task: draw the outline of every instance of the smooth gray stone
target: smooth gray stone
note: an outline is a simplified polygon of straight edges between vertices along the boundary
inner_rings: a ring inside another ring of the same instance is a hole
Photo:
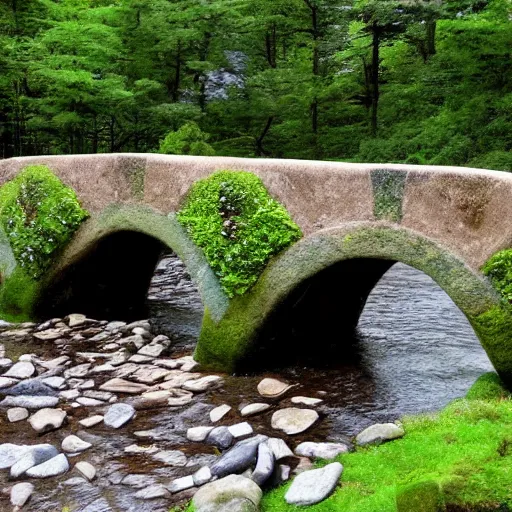
[[[113,510],[105,498],[98,498],[91,503],[86,506],[85,508],[80,510],[80,512],[113,512]]]
[[[266,436],[259,435],[252,438],[240,442],[224,454],[212,465],[211,469],[212,475],[221,478],[230,474],[243,472],[256,461],[259,444],[267,440]]]
[[[188,429],[187,434],[187,440],[194,442],[201,442],[205,440],[210,432],[215,428],[213,427],[206,427],[201,426],[197,427],[193,427]]]
[[[64,454],[60,454],[55,457],[39,465],[33,467],[29,469],[26,473],[28,476],[36,478],[45,478],[60,475],[68,471],[69,469],[69,464],[67,459]]]
[[[163,485],[158,484],[156,485],[150,486],[135,493],[135,498],[146,500],[161,498],[165,498],[169,497],[170,493]]]
[[[331,495],[338,483],[344,467],[340,463],[336,462],[321,468],[303,472],[296,477],[285,495],[285,499],[288,504],[303,506],[313,505],[322,501]]]
[[[8,420],[12,423],[16,422],[21,421],[28,418],[29,414],[28,410],[24,408],[16,407],[14,408],[8,409],[7,414]]]
[[[86,450],[92,446],[92,444],[84,441],[75,435],[68,435],[62,442],[61,446],[63,451],[69,453],[78,453],[82,452]]]
[[[59,452],[55,447],[49,444],[43,444],[41,445],[36,445],[30,448],[28,452],[13,465],[11,466],[10,473],[11,478],[16,478],[24,474],[28,470],[33,467],[43,463],[57,456]]]
[[[270,438],[267,442],[268,446],[272,451],[276,460],[279,460],[283,458],[289,457],[294,455],[292,451],[288,446],[284,440],[277,438]]]
[[[172,481],[168,488],[169,491],[174,494],[194,487],[193,475],[183,477],[179,478]]]
[[[0,407],[20,407],[25,408],[31,410],[36,410],[44,408],[51,408],[56,406],[59,402],[59,398],[54,396],[26,396],[8,396],[0,403]]]
[[[262,490],[251,480],[239,475],[231,475],[207,484],[200,488],[194,496],[192,501],[195,512],[257,512],[262,496]]]
[[[67,413],[61,409],[43,408],[38,411],[30,417],[29,421],[33,429],[38,433],[42,433],[57,429],[61,427],[67,415]]]
[[[325,459],[327,460],[335,458],[340,454],[349,452],[350,450],[349,446],[339,443],[325,443],[303,442],[296,447],[295,451],[296,455],[304,457]]]
[[[122,403],[117,403],[109,407],[109,408],[104,416],[104,423],[108,426],[115,428],[120,428],[131,420],[134,416],[136,411],[131,405]]]
[[[222,426],[213,429],[208,435],[206,439],[206,443],[209,444],[214,445],[222,449],[227,449],[232,443],[234,438],[230,431],[229,431],[228,427]]]
[[[15,378],[24,379],[31,377],[35,372],[35,368],[33,364],[25,361],[21,361],[13,365],[3,376],[6,377],[11,377]]]
[[[195,486],[201,486],[207,483],[211,480],[212,476],[211,472],[209,467],[205,466],[196,471],[197,472],[193,474],[193,478]]]
[[[257,463],[255,468],[252,474],[251,478],[258,486],[262,486],[270,477],[274,470],[275,460],[274,455],[266,442],[259,444],[258,449]]]
[[[152,458],[162,462],[168,465],[176,467],[184,467],[187,463],[187,459],[186,455],[182,452],[178,450],[163,450],[151,455]]]
[[[30,483],[26,482],[23,482],[16,484],[12,487],[10,496],[11,504],[16,507],[23,507],[30,498],[34,490],[34,485]]]
[[[122,479],[121,484],[124,485],[139,489],[151,486],[156,484],[155,480],[152,476],[145,474],[130,474]]]
[[[393,423],[386,423],[384,424],[376,424],[369,427],[364,430],[356,436],[356,444],[362,446],[370,444],[379,444],[383,442],[396,439],[404,436],[405,432],[403,428]]]
[[[9,443],[5,443],[0,445],[0,469],[6,469],[11,467],[29,451],[31,447],[24,445],[17,445]]]
[[[38,396],[42,397],[53,396],[58,396],[58,391],[57,391],[48,385],[44,384],[41,380],[31,379],[32,380],[23,381],[13,386],[8,389],[3,391],[3,394],[13,396]]]

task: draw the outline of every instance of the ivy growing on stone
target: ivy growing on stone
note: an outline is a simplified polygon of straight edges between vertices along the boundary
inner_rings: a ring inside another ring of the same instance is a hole
[[[203,249],[208,262],[218,277],[224,290],[229,297],[243,294],[253,286],[270,259],[302,236],[300,229],[293,221],[284,207],[271,197],[260,179],[252,173],[240,171],[219,171],[206,178],[195,183],[188,194],[183,207],[178,213],[178,219],[194,242]]]
[[[4,184],[0,189],[0,225],[6,235],[18,264],[26,275],[32,279],[39,279],[52,263],[54,253],[66,244],[83,220],[89,215],[81,206],[74,191],[65,185],[46,166],[28,166],[12,180]]]

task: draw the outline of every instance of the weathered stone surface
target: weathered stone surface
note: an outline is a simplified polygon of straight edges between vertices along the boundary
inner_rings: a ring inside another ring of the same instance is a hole
[[[248,416],[250,416],[258,414],[267,410],[271,407],[269,404],[263,403],[254,403],[246,406],[242,408],[240,412],[243,417]]]
[[[85,315],[81,314],[69,314],[67,318],[67,322],[69,327],[71,328],[80,326],[85,324],[87,319]]]
[[[10,443],[0,444],[0,470],[9,468],[17,462],[21,458],[30,450],[30,446],[12,444]]]
[[[8,420],[12,423],[24,420],[24,419],[28,418],[29,414],[28,410],[24,408],[19,407],[15,407],[15,408],[8,409],[7,414]]]
[[[25,379],[30,377],[36,372],[35,368],[33,364],[29,362],[18,362],[11,367],[3,376],[4,377],[14,378],[19,379]]]
[[[53,341],[61,337],[65,334],[66,330],[62,329],[46,329],[46,330],[39,332],[34,333],[33,335],[35,339],[45,342],[46,341]]]
[[[168,488],[169,491],[174,494],[194,487],[194,483],[193,476],[189,475],[181,478],[176,479],[172,481]]]
[[[135,494],[135,498],[139,499],[148,500],[160,498],[166,498],[170,496],[169,491],[162,485],[156,484],[158,485],[153,485],[139,491]]]
[[[139,355],[146,356],[153,358],[157,358],[158,357],[162,354],[165,349],[165,347],[164,346],[157,343],[151,343],[141,348],[138,352]]]
[[[141,368],[132,374],[129,378],[144,384],[153,384],[164,379],[170,372],[170,370],[153,366],[148,366]]]
[[[85,363],[78,365],[65,370],[64,375],[65,379],[74,378],[81,378],[87,376],[91,367],[91,363]]]
[[[222,382],[222,377],[214,375],[210,375],[208,376],[202,377],[196,380],[190,380],[185,382],[182,387],[186,390],[194,392],[203,392],[218,387]]]
[[[0,377],[0,389],[4,389],[9,387],[16,383],[17,382],[15,379],[4,377]]]
[[[25,454],[10,467],[10,474],[11,478],[17,478],[22,475],[28,470],[33,467],[43,463],[57,456],[59,452],[55,447],[49,444],[38,445],[30,446]]]
[[[56,476],[65,473],[69,470],[69,464],[67,459],[64,454],[60,454],[55,457],[39,465],[32,467],[25,473],[29,476],[35,478],[46,478]]]
[[[146,474],[130,474],[122,479],[121,484],[135,488],[141,489],[142,488],[151,486],[155,484],[155,478]]]
[[[48,370],[58,368],[63,366],[67,363],[66,362],[70,360],[69,356],[61,356],[59,357],[49,361],[39,361],[38,365]]]
[[[198,427],[192,427],[187,430],[187,440],[194,442],[201,442],[205,440],[214,427],[204,427],[200,426]]]
[[[82,440],[78,436],[74,435],[70,435],[65,438],[62,442],[62,451],[69,453],[79,453],[84,451],[90,448],[92,444]]]
[[[272,378],[264,378],[258,385],[257,389],[261,396],[272,398],[277,397],[282,395],[288,391],[292,386],[288,384]]]
[[[84,461],[81,461],[76,463],[75,468],[89,481],[93,481],[96,476],[96,470],[94,466],[88,462]]]
[[[242,422],[228,427],[229,432],[230,432],[235,439],[236,439],[250,435],[254,432],[250,424],[246,422]]]
[[[232,444],[234,437],[226,426],[214,428],[208,435],[206,439],[206,443],[214,445],[222,449],[228,448]]]
[[[199,487],[209,482],[212,478],[212,476],[210,468],[206,466],[204,466],[193,474],[193,478],[195,486]]]
[[[296,396],[291,398],[291,402],[295,404],[297,404],[311,406],[317,405],[323,402],[323,400],[321,399],[308,397],[300,396]]]
[[[187,463],[187,459],[186,455],[182,452],[178,450],[168,450],[166,451],[160,451],[151,456],[153,458],[166,464],[171,466],[178,467],[184,467]]]
[[[8,389],[3,391],[4,394],[10,396],[57,396],[58,392],[51,387],[45,384],[41,381],[37,379],[31,379],[20,382]]]
[[[134,417],[136,411],[132,406],[128,404],[118,403],[110,406],[106,413],[104,417],[104,423],[108,426],[115,428],[120,428],[128,422]]]
[[[103,422],[104,417],[101,415],[96,415],[83,419],[79,421],[80,425],[86,428],[89,428],[94,426],[102,422]]]
[[[10,500],[12,505],[20,508],[24,506],[28,501],[33,493],[34,489],[34,485],[30,483],[26,482],[23,482],[16,484],[12,487],[10,495]]]
[[[83,406],[88,407],[94,407],[101,406],[105,405],[105,402],[100,400],[95,399],[86,397],[77,397],[76,402]]]
[[[8,396],[0,403],[0,407],[18,407],[25,408],[31,410],[36,410],[44,408],[51,408],[57,405],[59,401],[58,397],[48,396]]]
[[[65,411],[61,409],[43,408],[38,411],[30,417],[29,421],[33,429],[38,433],[42,433],[57,429],[61,427],[67,415]]]
[[[257,512],[262,496],[262,492],[256,483],[249,479],[239,475],[231,475],[202,486],[194,496],[192,503],[196,512]]]
[[[59,394],[60,397],[64,399],[69,401],[74,400],[80,396],[80,391],[77,389],[72,389],[68,390],[62,391]]]
[[[289,435],[297,434],[303,432],[309,428],[320,418],[316,411],[308,409],[286,408],[275,412],[272,416],[271,422],[272,428],[282,431]]]
[[[288,446],[284,440],[277,438],[269,438],[267,442],[269,447],[273,453],[275,460],[279,460],[284,458],[289,457],[294,455],[292,451]]]
[[[210,411],[210,420],[214,423],[219,421],[227,414],[232,410],[231,406],[225,404],[219,406],[215,408]]]
[[[298,445],[295,450],[296,455],[304,457],[327,459],[332,459],[342,453],[346,453],[350,451],[349,447],[347,445],[339,443],[323,443],[305,442]]]
[[[259,444],[266,441],[267,437],[259,435],[247,440],[241,441],[220,457],[210,468],[213,475],[220,478],[230,474],[242,472],[250,466],[256,461],[257,453]]]
[[[320,502],[327,498],[334,490],[337,485],[343,470],[343,466],[340,463],[336,462],[328,465],[322,468],[303,472],[297,476],[285,495],[285,499],[288,504],[303,506],[312,505]]]
[[[169,406],[174,407],[180,407],[189,404],[193,399],[193,394],[192,392],[179,389],[170,390],[172,395],[167,402]]]
[[[149,390],[148,386],[143,384],[135,383],[119,378],[115,378],[108,381],[101,386],[100,385],[100,390],[109,391],[119,393],[136,394],[140,394],[145,392]]]
[[[41,380],[43,381],[40,381],[47,386],[57,390],[62,388],[65,385],[66,381],[63,377],[55,376],[52,377],[49,377]]]
[[[356,444],[361,446],[371,444],[379,444],[383,442],[403,437],[405,433],[402,427],[392,423],[388,423],[384,424],[376,424],[369,427],[364,430],[356,436]]]
[[[274,464],[275,460],[274,455],[272,451],[266,442],[264,442],[259,444],[258,448],[257,463],[255,468],[252,474],[251,478],[257,485],[261,486],[269,479],[272,474],[274,470]]]

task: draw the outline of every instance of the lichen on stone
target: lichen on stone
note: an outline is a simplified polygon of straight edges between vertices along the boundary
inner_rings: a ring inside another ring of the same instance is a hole
[[[240,171],[220,171],[194,184],[186,197],[185,202],[177,216],[191,238],[204,252],[207,260],[217,276],[226,294],[230,297],[244,294],[253,286],[271,258],[296,241],[302,236],[300,229],[293,221],[284,207],[271,197],[260,179],[252,173]]]
[[[371,177],[374,195],[374,215],[376,219],[394,222],[400,222],[402,218],[402,204],[406,178],[408,174],[404,171],[398,171],[386,169],[379,169],[371,171]]]

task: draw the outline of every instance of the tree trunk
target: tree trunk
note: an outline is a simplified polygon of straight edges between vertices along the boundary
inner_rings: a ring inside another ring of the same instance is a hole
[[[429,57],[430,57],[436,54],[436,33],[437,23],[435,19],[431,19],[426,22],[427,45],[427,53]]]
[[[263,141],[271,127],[274,118],[275,117],[271,116],[267,119],[267,122],[263,131],[260,136],[256,139],[256,156],[260,157],[266,154],[263,147]]]
[[[379,28],[374,24],[373,31],[372,47],[371,80],[371,133],[374,138],[377,134],[378,126],[378,108],[380,91],[379,90],[380,44],[380,35]]]

